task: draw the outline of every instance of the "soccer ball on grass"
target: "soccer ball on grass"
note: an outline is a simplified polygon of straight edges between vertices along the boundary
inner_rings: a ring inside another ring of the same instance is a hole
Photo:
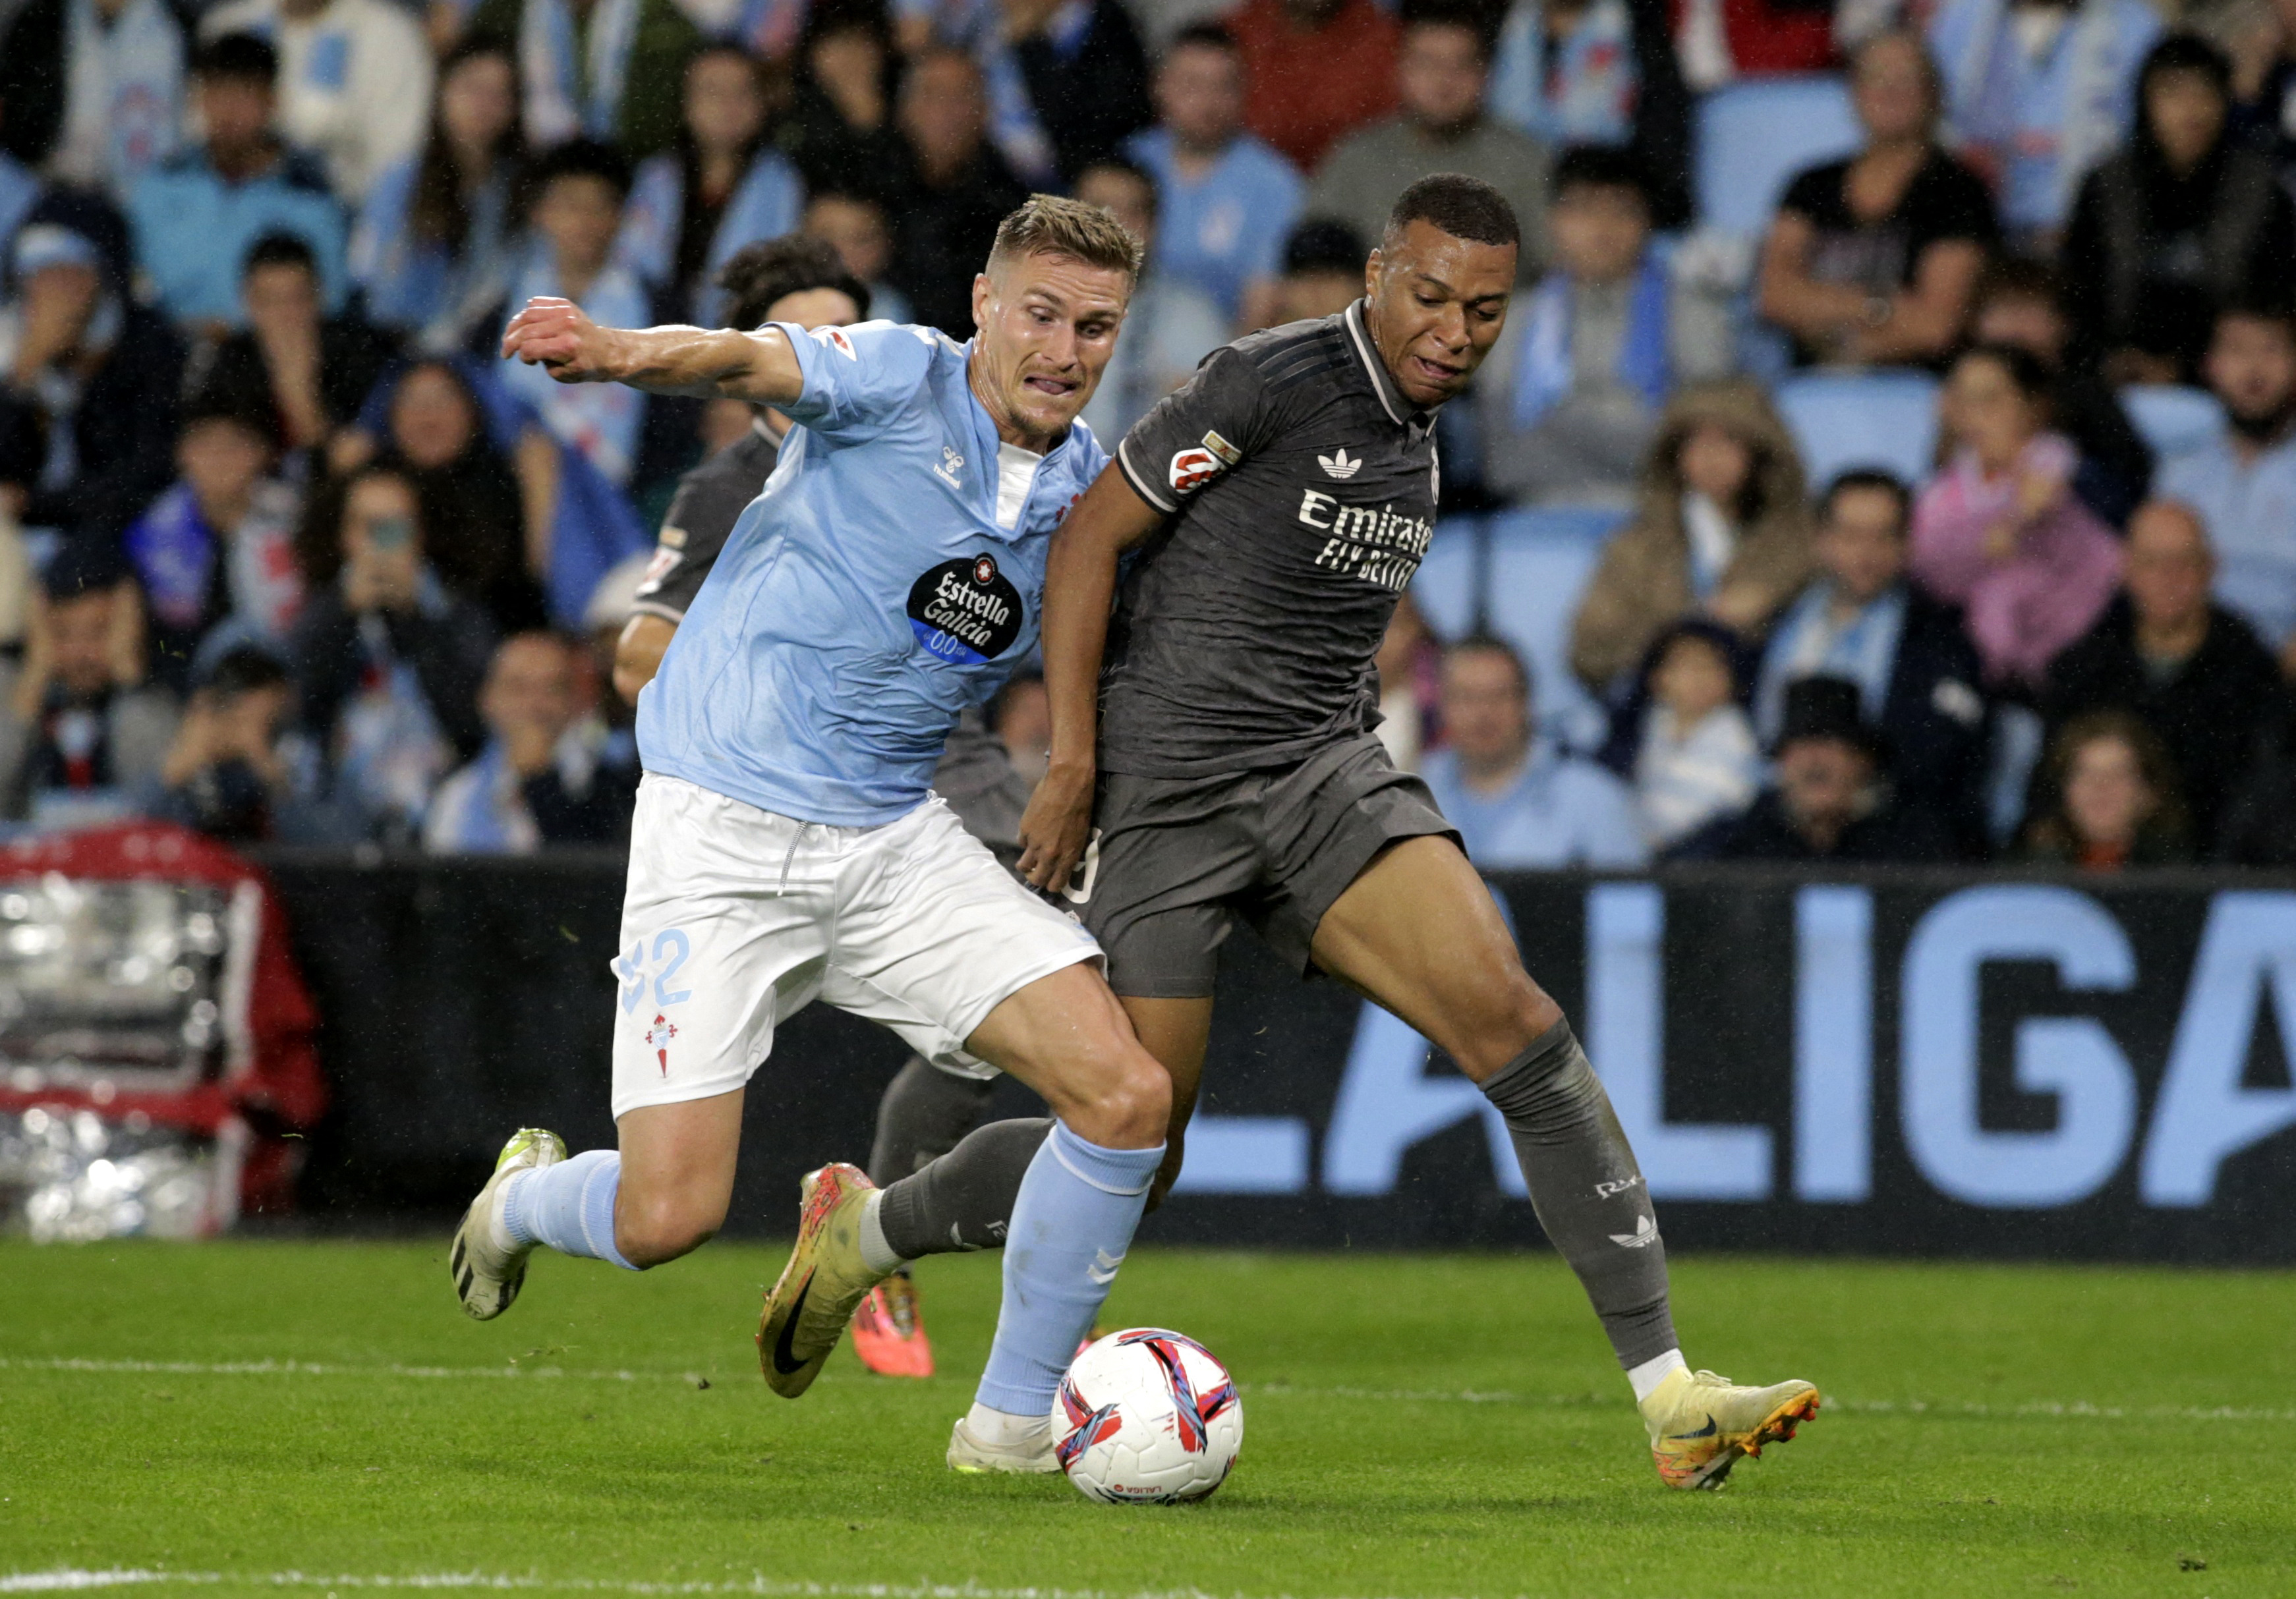
[[[1108,1334],[1078,1354],[1060,1387],[1054,1420],[1057,1456],[1070,1481],[1087,1496],[1108,1503],[1164,1504],[1201,1499],[1218,1488],[1234,1464],[1243,1437],[1242,1408],[1233,1380],[1223,1365],[1195,1341],[1165,1329],[1139,1328]]]

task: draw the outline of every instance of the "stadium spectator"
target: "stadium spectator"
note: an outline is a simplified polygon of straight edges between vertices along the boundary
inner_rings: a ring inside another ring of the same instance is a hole
[[[1396,63],[1400,48],[1398,21],[1373,0],[1247,0],[1226,19],[1244,65],[1245,125],[1302,171],[1313,171],[1329,150],[1348,134],[1390,113],[1396,106]]]
[[[418,24],[407,8],[389,0],[226,0],[202,12],[198,30],[203,41],[242,32],[266,37],[279,53],[279,129],[289,144],[321,160],[335,196],[355,207],[383,170],[414,153],[421,142],[433,93],[433,58]]]
[[[1985,837],[1984,788],[1988,756],[1987,704],[1981,693],[1982,668],[1956,614],[1906,580],[1910,496],[1905,486],[1882,472],[1852,471],[1834,479],[1821,498],[1814,547],[1819,572],[1780,616],[1764,652],[1753,697],[1756,730],[1766,742],[1775,742],[1783,729],[1787,690],[1794,683],[1815,675],[1839,677],[1857,686],[1861,716],[1881,734],[1895,757],[1897,791],[1950,826],[1968,853],[1978,853]]]
[[[2187,814],[2193,847],[2204,853],[2213,846],[2221,815],[2247,767],[2279,680],[2275,660],[2243,619],[2209,597],[2216,567],[2205,529],[2191,508],[2158,500],[2142,508],[2129,524],[2123,590],[2090,631],[2060,655],[2051,668],[2046,705],[2054,729],[2098,709],[2123,710],[2145,724],[2165,750]]]
[[[2080,463],[2074,480],[2074,491],[2103,521],[2120,528],[2150,491],[2155,453],[2132,422],[2119,395],[2092,364],[2070,360],[2070,326],[2062,308],[2062,277],[2051,264],[2027,257],[1997,259],[1980,281],[1970,319],[1973,343],[2021,347],[2053,373],[2050,401],[2052,421],[2079,451]]]
[[[1832,26],[1835,5],[1825,0],[1670,0],[1674,45],[1687,87],[1706,93],[1740,77],[1821,70],[1832,64],[1835,53]]]
[[[2296,193],[2296,0],[2276,0],[2267,12],[2253,15],[2234,42],[2234,126],[2238,135],[2267,154],[2284,186]]]
[[[2053,804],[2032,818],[2025,832],[2022,853],[2025,859],[2096,872],[2186,862],[2194,857],[2174,772],[2160,741],[2142,721],[2125,711],[2102,710],[2076,718],[2055,735],[2044,769],[2044,791],[2054,797]]]
[[[299,691],[299,720],[324,751],[329,799],[357,816],[366,834],[398,842],[414,837],[435,785],[458,761],[476,753],[487,736],[475,703],[497,635],[483,609],[447,586],[428,564],[416,486],[397,469],[379,463],[361,467],[315,492],[299,539],[308,596],[290,639],[291,668]]]
[[[101,256],[86,237],[57,225],[37,224],[19,229],[10,260],[16,297],[0,308],[1,343],[11,346],[0,382],[0,497],[24,528],[110,544],[168,482],[183,357],[181,344],[163,320],[109,287]]]
[[[1491,114],[1554,150],[1587,144],[1631,148],[1652,180],[1653,217],[1661,227],[1678,228],[1689,223],[1689,99],[1667,27],[1665,7],[1655,0],[1515,0],[1505,13],[1495,52],[1488,97]]]
[[[1001,0],[989,14],[1001,27],[1002,41],[992,47],[987,62],[994,76],[1013,69],[1015,83],[1050,147],[1058,178],[1072,185],[1087,167],[1118,153],[1124,140],[1152,120],[1147,56],[1128,11],[1119,0]]]
[[[1685,616],[1704,614],[1751,641],[1760,637],[1775,612],[1805,581],[1811,569],[1810,530],[1801,465],[1791,437],[1761,390],[1751,381],[1735,380],[1687,387],[1668,405],[1643,466],[1636,518],[1610,542],[1572,623],[1571,668],[1596,694],[1610,697],[1667,626]]]
[[[152,676],[178,693],[189,688],[203,642],[222,627],[217,645],[227,640],[281,647],[300,606],[302,589],[293,546],[301,499],[296,487],[273,474],[278,463],[277,435],[269,414],[209,390],[190,401],[175,453],[179,477],[128,529],[123,544],[150,617]]]
[[[1284,243],[1281,260],[1282,275],[1262,299],[1267,308],[1267,325],[1274,326],[1338,314],[1365,295],[1368,248],[1347,224],[1313,217],[1298,225]]]
[[[1488,183],[1510,201],[1522,234],[1518,271],[1524,282],[1535,278],[1549,259],[1546,217],[1551,152],[1542,143],[1487,114],[1490,41],[1479,13],[1459,0],[1426,0],[1405,20],[1395,71],[1398,114],[1356,132],[1329,150],[1309,188],[1307,213],[1347,221],[1363,238],[1376,239],[1383,231],[1393,198],[1414,181],[1436,172],[1459,172]]]
[[[2280,656],[2284,672],[2296,677],[2296,323],[2284,303],[2273,306],[2235,306],[2220,314],[2204,365],[2209,385],[2224,406],[2229,427],[2225,435],[2163,465],[2156,485],[2159,494],[2191,506],[2200,513],[2219,559],[2217,598],[2246,619]]]
[[[102,191],[122,201],[146,170],[173,154],[181,142],[185,102],[185,45],[178,10],[163,0],[26,0],[0,28],[0,148],[29,168],[40,168],[59,183]]]
[[[339,430],[350,423],[394,353],[389,339],[353,315],[324,316],[316,263],[308,245],[292,234],[273,234],[258,240],[248,253],[242,277],[243,327],[223,340],[201,386],[214,390],[250,412],[269,412],[276,432],[290,451],[324,451]]]
[[[1792,337],[1798,359],[1806,364],[1924,365],[1940,362],[1961,337],[1973,288],[1998,231],[1983,181],[1936,142],[1941,93],[1936,69],[1917,34],[1890,31],[1867,42],[1856,54],[1852,78],[1854,102],[1867,140],[1859,154],[1806,168],[1787,185],[1762,250],[1759,295],[1761,315]]]
[[[1627,504],[1665,401],[1677,386],[1726,377],[1735,366],[1736,325],[1729,296],[1719,288],[1670,271],[1669,253],[1652,245],[1649,186],[1637,158],[1623,148],[1581,145],[1564,151],[1555,165],[1548,224],[1555,268],[1519,304],[1479,376],[1476,390],[1485,488],[1503,499],[1522,503]]]
[[[1414,773],[1421,768],[1425,753],[1442,743],[1441,704],[1443,648],[1427,624],[1407,588],[1398,598],[1374,664],[1378,674],[1380,721],[1375,732],[1398,769]]]
[[[1483,868],[1639,867],[1648,858],[1630,789],[1601,766],[1567,755],[1536,739],[1529,668],[1511,645],[1493,636],[1474,636],[1452,646],[1444,655],[1441,707],[1447,746],[1425,758],[1423,776],[1447,819],[1458,829],[1470,857]]]
[[[1082,418],[1111,449],[1158,398],[1185,382],[1204,357],[1226,340],[1226,318],[1198,289],[1165,273],[1157,256],[1157,190],[1153,178],[1134,164],[1114,158],[1086,167],[1077,182],[1076,197],[1110,210],[1144,247],[1147,261],[1128,303],[1121,336]]]
[[[611,844],[627,833],[634,791],[598,760],[594,720],[578,716],[579,663],[574,647],[555,633],[528,632],[504,639],[489,665],[478,703],[489,736],[479,754],[440,783],[424,819],[422,845],[432,854],[529,854],[552,844]]]
[[[289,728],[295,694],[284,665],[268,650],[242,644],[224,652],[201,674],[159,774],[139,798],[138,811],[233,843],[277,842],[309,846],[354,844],[361,836],[356,824],[342,809],[316,799],[316,760],[308,742]]]
[[[1734,633],[1711,622],[1693,619],[1673,624],[1653,644],[1642,684],[1647,699],[1632,767],[1632,780],[1647,840],[1652,851],[1663,851],[1719,817],[1734,817],[1747,808],[1761,789],[1762,751],[1741,701],[1738,665],[1744,646]]]
[[[2113,594],[2122,568],[2120,541],[2070,491],[2079,459],[2069,439],[2048,430],[2048,373],[2023,349],[1983,346],[1963,356],[1953,366],[1941,402],[1948,464],[1921,490],[1914,516],[1910,565],[1915,578],[1935,597],[1965,610],[1967,628],[1991,685],[2020,693],[2038,691],[2054,658],[2091,626]]]
[[[834,193],[888,202],[893,196],[890,177],[900,166],[901,148],[894,120],[893,81],[897,54],[883,5],[860,0],[857,3],[811,5],[800,50],[794,106],[778,137],[814,196]]]
[[[2021,250],[2052,250],[2070,215],[2081,177],[2121,144],[2134,120],[2136,79],[2140,63],[2162,31],[2160,10],[2140,0],[1948,0],[1930,16],[1927,38],[1946,81],[1946,120],[1954,145],[1995,180],[2004,228]]]
[[[836,249],[848,271],[868,287],[874,316],[900,324],[915,320],[909,300],[883,279],[892,259],[893,236],[882,204],[866,196],[831,192],[812,194],[805,209],[801,231],[808,236],[823,240]]]
[[[1152,86],[1160,123],[1128,142],[1126,152],[1156,177],[1159,186],[1163,268],[1200,289],[1242,326],[1262,326],[1290,319],[1273,314],[1273,284],[1305,196],[1298,170],[1266,143],[1243,129],[1245,70],[1233,36],[1217,24],[1201,24],[1184,29],[1167,50]],[[1360,293],[1361,251],[1357,253],[1356,289]]]
[[[382,447],[390,461],[415,486],[425,525],[454,530],[429,552],[430,562],[448,586],[481,604],[505,635],[544,626],[545,606],[539,578],[547,567],[551,526],[538,515],[543,504],[555,496],[556,452],[530,431],[512,455],[497,449],[486,427],[480,402],[462,369],[451,361],[430,360],[410,366],[389,393]]]
[[[1956,854],[1950,835],[1928,812],[1899,797],[1892,785],[1886,743],[1860,714],[1858,687],[1847,680],[1820,676],[1795,681],[1786,691],[1782,733],[1774,751],[1773,783],[1742,815],[1714,821],[1681,843],[1670,859],[1931,864],[1950,861]]]
[[[676,138],[681,105],[679,90],[687,62],[702,42],[701,32],[672,0],[480,0],[469,20],[471,35],[513,43],[521,74],[522,109],[527,143],[542,151],[577,137],[611,144],[633,164],[669,146]]]
[[[378,324],[398,331],[430,354],[459,349],[504,291],[521,206],[517,190],[527,157],[521,124],[517,63],[500,43],[483,38],[457,44],[439,66],[437,98],[427,138],[420,152],[386,168],[371,189],[351,236],[348,273],[364,293],[365,313]]]
[[[1052,723],[1048,696],[1042,676],[1033,671],[1023,671],[1000,690],[989,706],[988,725],[1020,781],[1031,786],[1043,777],[1049,767],[1052,736]]]
[[[2296,208],[2263,155],[2235,143],[2228,131],[2231,64],[2215,45],[2190,34],[2165,37],[2146,57],[2138,84],[2142,114],[2132,141],[2085,178],[2062,251],[2068,290],[2066,305],[2079,348],[2116,382],[2188,382],[2206,348],[2218,308],[2260,293],[2285,294],[2296,275]]]
[[[682,129],[675,147],[648,159],[637,168],[615,245],[615,257],[658,292],[674,320],[717,325],[722,302],[710,283],[726,260],[744,245],[787,234],[798,226],[805,196],[796,168],[767,143],[767,95],[759,64],[738,46],[718,42],[698,52],[685,71]]]
[[[903,141],[903,195],[895,208],[895,263],[890,276],[914,308],[915,319],[963,340],[972,334],[972,289],[980,264],[987,256],[1000,220],[1025,199],[1027,192],[986,135],[988,109],[980,71],[971,56],[939,46],[914,59],[901,86],[898,120]]]
[[[135,795],[157,773],[175,734],[178,709],[171,693],[145,681],[145,643],[136,591],[113,545],[83,538],[61,546],[42,573],[42,595],[30,611],[23,660],[11,693],[0,701],[0,815],[45,826],[85,824],[129,815]]]
[[[340,305],[345,283],[343,217],[316,165],[282,147],[272,128],[277,73],[277,56],[268,41],[241,32],[204,43],[193,61],[194,97],[205,139],[147,170],[131,189],[127,206],[138,265],[152,283],[160,308],[180,325],[209,335],[242,323],[241,278],[248,252],[257,241],[275,233],[300,237],[312,250],[318,265],[325,307],[331,313]]]
[[[633,268],[614,258],[613,248],[630,182],[628,168],[611,148],[586,138],[569,141],[543,155],[533,171],[529,218],[535,236],[514,274],[503,309],[506,317],[537,296],[560,296],[574,301],[603,325],[634,329],[674,320]],[[634,389],[614,384],[560,384],[539,365],[501,363],[501,382],[531,406],[553,437],[584,457],[612,485],[625,488],[636,472],[652,399]]]

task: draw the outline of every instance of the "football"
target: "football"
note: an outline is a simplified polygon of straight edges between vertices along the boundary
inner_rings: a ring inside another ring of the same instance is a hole
[[[1235,1463],[1243,1438],[1243,1412],[1234,1382],[1222,1364],[1195,1341],[1167,1330],[1140,1327],[1107,1334],[1078,1355],[1061,1385],[1054,1420],[1058,1458],[1070,1480],[1086,1496],[1106,1503],[1166,1504],[1201,1499],[1220,1487]]]

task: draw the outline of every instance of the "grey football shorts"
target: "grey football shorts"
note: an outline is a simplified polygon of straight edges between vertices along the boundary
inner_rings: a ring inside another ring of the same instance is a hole
[[[1420,778],[1397,770],[1375,735],[1347,737],[1292,767],[1201,777],[1164,778],[1103,772],[1095,803],[1096,852],[1081,903],[1072,884],[1069,898],[1104,950],[1111,985],[1119,996],[1191,999],[1213,994],[1218,948],[1241,914],[1290,966],[1308,973],[1312,939],[1323,915],[1384,847],[1400,840],[1433,834],[1459,840]]]

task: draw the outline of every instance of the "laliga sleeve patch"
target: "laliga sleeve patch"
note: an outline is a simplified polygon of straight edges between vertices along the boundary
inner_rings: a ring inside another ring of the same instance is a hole
[[[824,326],[811,331],[811,337],[826,347],[832,348],[849,361],[857,361],[857,351],[842,329],[835,326]]]
[[[914,634],[925,650],[955,664],[980,664],[997,657],[1012,646],[1021,630],[1024,606],[1018,590],[998,570],[993,556],[986,554],[946,562],[925,572],[913,585],[906,608]]]
[[[1199,446],[1181,449],[1171,457],[1168,472],[1168,482],[1175,492],[1184,495],[1192,493],[1225,470],[1225,464],[1208,448]]]

